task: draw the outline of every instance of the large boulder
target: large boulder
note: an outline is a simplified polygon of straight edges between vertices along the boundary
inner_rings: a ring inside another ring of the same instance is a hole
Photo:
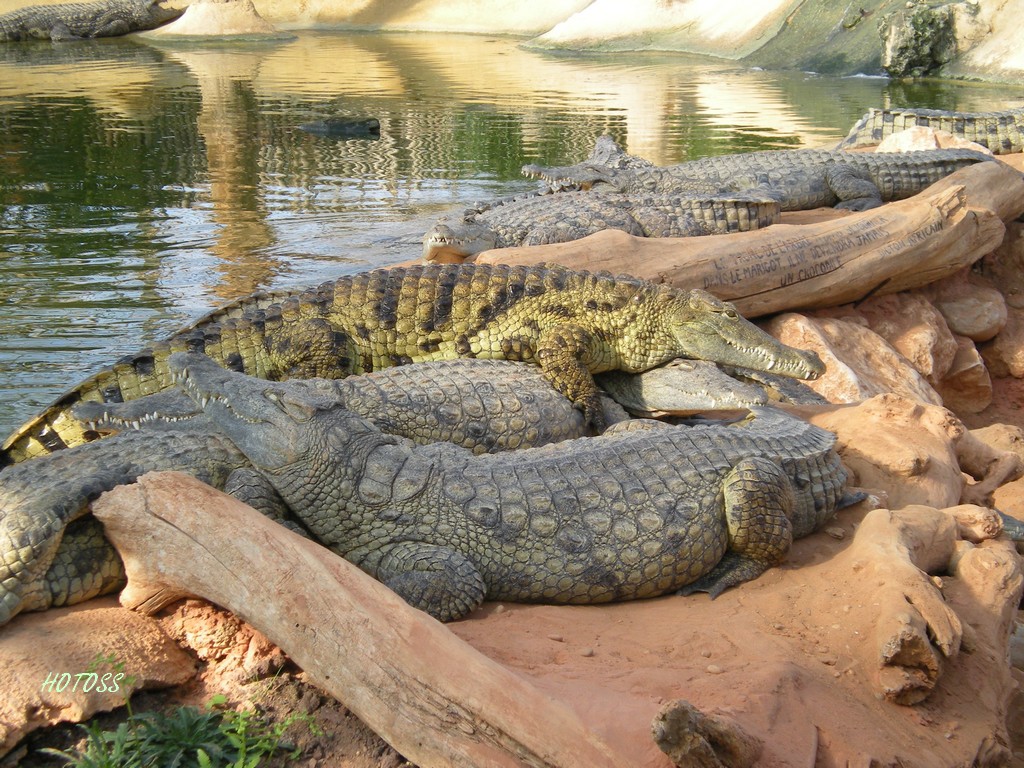
[[[826,372],[820,379],[806,383],[819,394],[834,403],[855,403],[880,394],[895,393],[921,403],[942,405],[941,397],[911,363],[880,335],[856,320],[827,317],[809,317],[792,312],[775,317],[765,325],[766,332],[788,345],[817,352],[826,365]]]

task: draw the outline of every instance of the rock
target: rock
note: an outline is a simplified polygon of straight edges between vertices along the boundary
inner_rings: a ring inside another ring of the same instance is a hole
[[[193,0],[183,15],[173,22],[144,34],[152,38],[239,37],[265,39],[294,39],[295,35],[279,31],[259,15],[254,6],[252,0]]]
[[[960,148],[969,149],[990,155],[994,154],[988,148],[945,131],[923,126],[916,126],[891,135],[882,140],[876,148],[875,152],[898,152],[915,151],[945,148]]]
[[[192,649],[198,658],[215,670],[218,676],[230,680],[245,681],[264,678],[278,671],[286,662],[285,654],[262,634],[230,613],[200,600],[188,599],[175,606],[169,615],[160,620],[166,632],[184,647]]]
[[[736,723],[728,719],[706,715],[684,700],[675,700],[664,706],[655,717],[652,724],[652,736],[658,745],[679,768],[704,768],[708,766],[727,766],[731,768],[748,768],[755,764],[762,750],[762,742],[748,734]]]
[[[982,261],[983,272],[997,288],[1003,296],[1008,306],[1018,308],[1024,308],[1024,223],[1016,221],[1006,223],[1006,233],[1000,246],[991,254],[984,257]]]
[[[970,430],[971,435],[997,451],[1014,453],[1024,461],[1024,431],[1018,426],[998,423],[984,427]]]
[[[946,409],[892,394],[883,394],[871,398],[855,406],[840,407],[810,415],[809,420],[816,425],[836,433],[838,451],[845,465],[852,474],[851,484],[866,489],[876,489],[885,494],[889,508],[896,509],[911,504],[920,504],[941,509],[959,504],[965,483],[957,456],[957,444],[966,430],[958,419]]]
[[[980,346],[979,350],[992,376],[999,377],[1012,376],[1016,378],[1024,378],[1024,309],[1008,308],[1007,313],[1007,322],[998,335],[991,341]]]
[[[983,359],[977,349],[973,341],[963,336],[956,336],[957,350],[950,367],[941,381],[935,387],[946,407],[958,414],[969,414],[982,412],[992,402],[993,392],[991,377]]]
[[[61,722],[80,722],[99,712],[108,711],[123,705],[134,691],[144,688],[161,688],[180,684],[190,679],[195,671],[192,659],[170,639],[155,620],[119,607],[115,597],[91,600],[79,606],[17,616],[0,634],[0,666],[4,671],[4,690],[0,700],[0,756],[12,748],[23,736],[35,729]]]
[[[942,400],[938,394],[912,365],[878,334],[858,323],[826,317],[809,317],[792,313],[776,316],[764,326],[767,332],[786,344],[817,352],[827,366],[826,374],[807,385],[834,404],[858,402],[882,393],[894,393],[924,403],[941,406]]]
[[[944,510],[955,523],[958,535],[960,539],[976,544],[997,538],[1003,531],[1003,522],[998,513],[988,507],[974,504],[962,504]],[[951,554],[945,565],[950,566],[955,555]]]
[[[944,318],[952,333],[968,337],[976,342],[988,341],[996,336],[1007,322],[1007,306],[1002,294],[986,280],[965,269],[952,276],[937,281],[920,289],[920,293],[929,299]]]
[[[866,319],[869,328],[883,338],[898,352],[933,386],[947,375],[958,351],[958,344],[941,313],[922,295],[910,291],[884,296],[872,297],[856,305],[856,312]]]
[[[953,10],[950,5],[932,6],[924,3],[908,2],[907,7],[884,16],[879,26],[883,47],[881,62],[884,69],[892,77],[918,77],[931,73],[954,59],[957,49],[957,43]]]

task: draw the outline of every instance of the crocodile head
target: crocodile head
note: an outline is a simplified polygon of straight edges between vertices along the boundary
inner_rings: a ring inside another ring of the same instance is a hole
[[[741,316],[733,305],[722,301],[702,290],[697,289],[687,292],[666,292],[666,299],[670,304],[671,326],[679,356],[704,360],[802,379],[815,379],[824,373],[825,367],[816,353],[797,349],[783,344]]]
[[[423,237],[423,258],[424,262],[449,263],[460,263],[466,259],[484,251],[495,248],[497,243],[497,233],[485,225],[467,220],[463,217],[452,217],[436,223]]]
[[[535,164],[524,165],[521,170],[522,174],[530,178],[543,180],[553,192],[588,190],[597,185],[604,184],[610,185],[618,189],[622,186],[622,176],[632,168],[652,166],[650,162],[639,157],[628,154],[608,135],[602,135],[596,140],[594,148],[589,157],[581,163],[568,166],[543,166]]]
[[[306,387],[293,387],[287,382],[271,382],[224,369],[210,358],[200,353],[175,353],[168,360],[169,368],[184,392],[200,406],[205,414],[258,468],[273,471],[287,467],[315,452],[316,431],[308,428],[318,414],[340,405],[337,398],[330,400]]]
[[[524,165],[521,170],[522,174],[527,177],[544,181],[552,192],[558,192],[584,190],[589,190],[598,184],[605,184],[617,186],[612,172],[606,168],[584,162],[570,166],[542,166],[535,164]]]
[[[172,6],[164,5],[171,0],[143,0],[137,4],[133,20],[139,29],[153,29],[175,20],[183,15],[188,5],[175,2]]]

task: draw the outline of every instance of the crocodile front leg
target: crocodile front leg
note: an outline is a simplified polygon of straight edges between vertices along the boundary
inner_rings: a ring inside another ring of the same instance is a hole
[[[483,576],[475,564],[462,553],[450,548],[414,541],[403,541],[385,546],[377,552],[378,559],[375,566],[359,565],[414,607],[424,611],[443,622],[458,620],[471,612],[483,602],[486,594],[486,587]]]
[[[872,181],[859,174],[855,169],[843,163],[830,163],[825,169],[825,179],[828,186],[839,200],[834,208],[855,211],[865,211],[882,205],[883,201],[879,187]]]
[[[596,352],[597,341],[591,332],[579,325],[565,324],[550,329],[538,342],[535,355],[542,372],[555,388],[567,396],[577,408],[582,410],[587,420],[598,433],[603,432],[606,426],[598,388],[591,373],[599,362]]]
[[[790,480],[775,461],[761,457],[751,457],[739,461],[723,482],[724,507],[729,535],[729,547],[725,555],[709,573],[679,590],[679,594],[687,595],[700,591],[708,592],[712,599],[728,588],[753,579],[784,560],[792,543],[792,524],[786,512],[795,508],[794,494]]]

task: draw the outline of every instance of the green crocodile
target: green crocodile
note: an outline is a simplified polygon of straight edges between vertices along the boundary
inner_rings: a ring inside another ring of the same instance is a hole
[[[563,167],[523,166],[523,174],[542,179],[555,191],[592,188],[605,185],[625,194],[684,194],[695,185],[701,190],[713,184],[736,192],[749,191],[777,199],[783,211],[828,207],[863,210],[914,195],[958,169],[993,159],[986,154],[966,149],[925,150],[911,153],[870,153],[809,149],[765,151],[700,158],[672,166],[662,167],[627,153],[608,135],[598,138],[590,158],[578,165]]]
[[[847,136],[836,146],[837,150],[876,145],[888,136],[913,127],[922,126],[951,133],[985,147],[996,155],[1024,152],[1024,108],[995,112],[979,112],[975,113],[913,108],[872,108],[854,125]]]
[[[429,262],[462,261],[488,249],[573,241],[605,229],[618,229],[638,237],[687,237],[756,229],[778,222],[781,208],[776,200],[764,196],[727,194],[710,185],[703,195],[695,189],[688,195],[606,193],[598,195],[578,191],[561,195],[528,194],[479,205],[438,221],[425,235],[423,241],[423,260]]]
[[[185,394],[175,389],[118,405],[80,404],[83,417],[127,432],[21,463],[0,473],[0,625],[19,612],[75,603],[119,588],[124,579],[120,560],[103,538],[99,525],[87,514],[89,503],[105,490],[132,482],[147,471],[178,470],[231,493],[273,517],[284,517],[279,499],[265,493],[264,484],[255,482],[252,465]],[[502,361],[455,360],[400,367],[338,381],[294,381],[283,384],[253,380],[268,393],[287,385],[290,392],[315,397],[370,419],[381,430],[420,442],[447,441],[477,453],[543,445],[589,434],[582,413],[548,385],[535,366]],[[609,423],[627,418],[624,412],[607,399],[602,403]]]
[[[31,6],[0,14],[0,41],[11,42],[35,39],[63,41],[124,35],[136,31],[154,29],[180,17],[185,9],[163,7],[164,0],[98,0],[94,2]]]
[[[555,265],[523,266],[473,264],[433,265],[372,271],[344,277],[309,290],[258,293],[214,311],[169,339],[88,378],[10,436],[3,444],[0,466],[94,439],[70,413],[82,401],[120,402],[163,390],[173,384],[166,360],[173,351],[202,351],[232,369],[266,379],[335,378],[406,363],[467,357],[531,362],[600,429],[602,425],[598,391],[591,374],[609,370],[642,371],[677,357],[696,358],[804,379],[816,378],[825,368],[816,354],[786,347],[738,315],[735,308],[700,290],[681,290],[625,276],[572,271]]]
[[[754,578],[786,557],[792,538],[810,534],[832,516],[843,499],[846,473],[834,449],[835,436],[774,409],[755,409],[756,418],[742,426],[675,427],[642,420],[623,423],[659,427],[611,430],[600,436],[510,453],[477,456],[452,444],[415,445],[412,441],[381,433],[373,424],[325,399],[265,383],[222,368],[200,354],[172,358],[172,366],[182,366],[184,386],[221,430],[250,460],[313,537],[387,585],[410,603],[443,621],[460,619],[486,599],[567,604],[591,604],[661,595],[684,588],[712,593]]]

